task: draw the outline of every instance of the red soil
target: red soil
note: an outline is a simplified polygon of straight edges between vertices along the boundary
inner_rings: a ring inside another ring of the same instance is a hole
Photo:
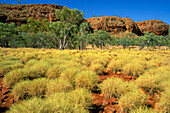
[[[10,87],[7,87],[3,86],[3,81],[2,83],[3,75],[0,74],[0,111],[2,111],[2,112],[6,110],[14,101],[14,100],[13,96],[9,93],[10,91]]]

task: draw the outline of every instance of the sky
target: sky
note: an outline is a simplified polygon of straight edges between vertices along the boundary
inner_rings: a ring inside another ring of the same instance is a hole
[[[40,3],[47,4],[53,4],[65,6],[69,8],[74,9],[75,8],[84,12],[85,13],[84,16],[85,19],[92,17],[94,16],[92,15],[99,16],[113,16],[128,17],[132,19],[132,20],[136,22],[137,21],[154,20],[154,19],[158,20],[158,19],[168,24],[170,24],[170,0],[33,0],[35,1],[27,0],[21,0],[21,4],[42,4]],[[5,2],[7,4],[18,4],[17,0],[0,0],[1,3]]]

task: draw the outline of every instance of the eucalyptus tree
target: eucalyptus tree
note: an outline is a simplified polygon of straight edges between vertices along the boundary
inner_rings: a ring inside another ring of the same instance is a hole
[[[79,46],[79,50],[82,50],[85,42],[87,42],[87,40],[89,36],[90,31],[90,27],[88,23],[86,22],[82,22],[79,28],[78,37]]]
[[[62,10],[57,9],[55,13],[56,14],[56,18],[60,20],[61,21],[56,23],[60,25],[57,25],[61,27],[59,28],[57,28],[59,35],[57,40],[58,40],[60,47],[59,46],[60,50],[62,47],[63,51],[67,46],[69,44],[69,40],[68,37],[70,36],[68,36],[70,32],[74,26],[74,25],[79,24],[82,22],[84,13],[83,12],[78,10],[79,9],[70,9],[66,7],[63,7]]]
[[[0,23],[0,46],[3,47],[17,47],[19,43],[21,43],[22,38],[19,33],[17,29],[16,30],[16,25],[13,23],[9,24],[5,23]]]
[[[109,41],[111,37],[110,34],[105,31],[97,30],[95,30],[94,35],[94,37],[96,41],[95,41],[97,46],[100,45],[102,51],[103,49],[104,43],[105,45],[108,41],[108,39]]]

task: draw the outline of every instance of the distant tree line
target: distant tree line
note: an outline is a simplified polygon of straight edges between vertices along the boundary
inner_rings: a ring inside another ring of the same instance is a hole
[[[139,50],[142,50],[145,46],[147,50],[149,46],[150,47],[154,47],[158,45],[161,50],[161,46],[165,46],[166,48],[170,47],[170,35],[164,36],[155,36],[154,33],[147,33],[143,36],[132,38],[127,37],[119,38],[113,37],[108,33],[106,31],[96,30],[93,32],[91,32],[89,24],[87,22],[83,22],[83,17],[84,13],[83,12],[76,9],[70,9],[65,7],[64,6],[62,10],[56,10],[56,17],[61,21],[53,22],[49,22],[45,19],[41,21],[31,19],[28,19],[27,24],[24,24],[20,26],[18,26],[13,23],[9,24],[5,23],[0,23],[0,47],[9,47],[13,48],[20,47],[41,48],[55,48],[62,49],[64,50],[65,48],[70,49],[77,49],[81,50],[85,48],[88,44],[92,44],[92,49],[94,49],[94,45],[101,48],[101,50],[102,50],[104,46],[109,45],[109,47],[113,46],[114,45],[118,46],[122,45],[124,49],[130,46],[139,46]]]

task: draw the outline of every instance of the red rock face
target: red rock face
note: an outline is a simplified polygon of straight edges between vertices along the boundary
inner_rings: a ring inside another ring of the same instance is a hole
[[[88,17],[87,22],[89,22],[91,26],[94,30],[101,30],[106,31],[110,33],[114,34],[127,31],[130,32],[140,35],[141,35],[141,33],[138,27],[134,21],[128,18],[123,18],[112,16],[107,16],[103,17],[99,17],[89,18]]]
[[[32,18],[36,20],[48,19],[46,20],[51,21],[57,21],[55,14],[56,9],[62,9],[63,6],[57,5],[43,4],[39,4],[23,5],[12,5],[9,4],[5,5],[1,5],[0,8],[0,22],[9,23],[13,22],[17,24],[23,24],[27,22],[27,19],[31,17]]]
[[[106,31],[112,34],[116,34],[122,32],[128,31],[129,32],[134,33],[138,35],[143,35],[145,31],[150,33],[152,32],[156,34],[154,35],[167,35],[168,33],[169,26],[165,23],[159,20],[151,20],[139,22],[135,22],[132,20],[128,18],[123,18],[112,16],[107,16],[103,17],[98,17],[90,18],[86,19],[90,24],[93,29],[96,30],[101,30]]]
[[[168,33],[169,26],[165,23],[159,20],[147,20],[149,21],[136,22],[136,24],[137,24],[139,28],[142,33],[147,32],[151,33],[152,32],[156,34],[154,35],[167,35]]]

